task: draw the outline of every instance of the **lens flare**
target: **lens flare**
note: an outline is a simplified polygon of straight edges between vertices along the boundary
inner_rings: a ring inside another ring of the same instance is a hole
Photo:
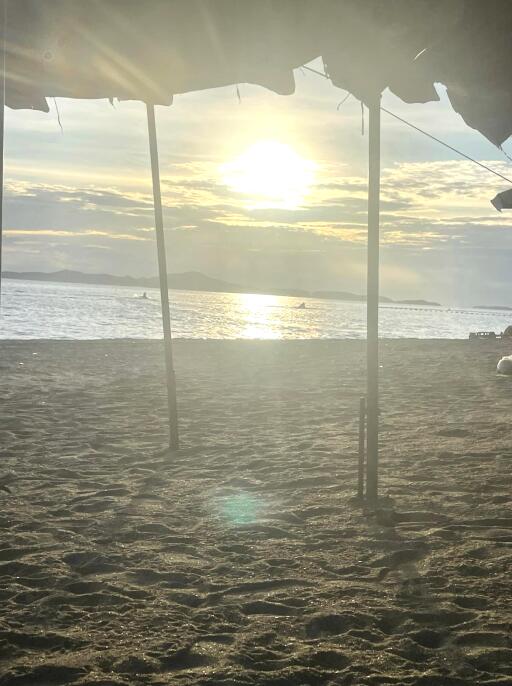
[[[239,493],[239,494],[227,497],[222,501],[221,511],[224,517],[232,524],[246,524],[256,522],[262,509],[262,502],[247,493]]]

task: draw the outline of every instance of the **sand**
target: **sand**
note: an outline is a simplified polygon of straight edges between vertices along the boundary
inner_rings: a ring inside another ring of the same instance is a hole
[[[416,684],[421,685],[512,684],[511,593],[512,379],[495,375],[497,359],[511,351],[504,342],[390,341],[382,345],[382,510],[366,513],[353,500],[356,484],[357,406],[364,387],[364,346],[359,342],[176,342],[175,350],[183,447],[175,457],[159,451],[167,439],[160,342],[28,342],[1,342],[0,482],[12,491],[0,490],[0,599],[0,686],[175,684],[218,685]]]

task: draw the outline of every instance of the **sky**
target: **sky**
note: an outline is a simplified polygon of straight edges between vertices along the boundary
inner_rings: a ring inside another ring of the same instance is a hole
[[[292,288],[365,292],[368,115],[352,95],[341,105],[346,93],[311,72],[296,70],[296,94],[284,97],[255,86],[230,87],[177,96],[171,106],[156,108],[169,272],[197,271],[255,289]],[[57,100],[61,130],[54,101],[50,112],[6,111],[3,270],[52,271],[63,269],[147,276],[157,274],[156,251],[145,105],[135,102]],[[459,305],[492,304],[512,305],[509,289],[512,258],[512,213],[498,213],[490,203],[496,193],[508,189],[507,183],[382,113],[381,293],[394,298],[421,298]],[[512,178],[512,165],[504,154],[471,128],[452,110],[442,86],[438,86],[441,102],[409,106],[385,91],[383,106]]]

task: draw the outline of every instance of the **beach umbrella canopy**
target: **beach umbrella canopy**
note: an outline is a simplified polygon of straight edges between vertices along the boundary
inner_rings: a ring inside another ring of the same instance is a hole
[[[46,97],[135,99],[156,104],[170,104],[174,94],[245,82],[262,85],[284,95],[294,91],[293,69],[321,56],[332,82],[365,101],[376,91],[381,92],[387,87],[406,102],[424,102],[437,99],[434,82],[446,84],[450,101],[466,122],[499,146],[512,132],[512,91],[507,87],[511,56],[512,4],[507,0],[319,0],[186,0],[4,0],[6,28],[6,104],[11,107],[47,110]]]
[[[169,105],[174,94],[245,82],[259,84],[282,94],[291,94],[294,89],[293,69],[315,58],[318,52],[313,39],[301,26],[300,0],[261,0],[254,2],[225,0],[87,0],[7,0],[7,16],[6,101],[9,106],[17,108],[29,107],[47,110],[46,97],[98,98],[113,97]]]
[[[512,209],[512,188],[497,194],[491,201],[491,202],[496,209],[501,212],[504,209]]]

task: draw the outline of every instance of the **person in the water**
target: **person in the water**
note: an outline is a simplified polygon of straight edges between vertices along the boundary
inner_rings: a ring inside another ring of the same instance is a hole
[[[301,304],[296,307],[299,309],[306,309],[306,305],[305,302],[302,302]]]
[[[143,299],[148,299],[147,293],[145,291],[141,297]]]

